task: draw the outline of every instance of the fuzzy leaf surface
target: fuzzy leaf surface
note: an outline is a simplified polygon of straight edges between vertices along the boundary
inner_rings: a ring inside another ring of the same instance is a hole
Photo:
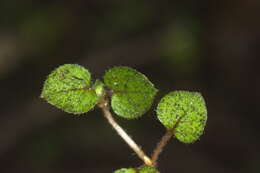
[[[137,173],[135,169],[133,168],[123,168],[118,170],[117,170],[112,173]]]
[[[98,98],[94,90],[92,90],[90,86],[91,82],[91,76],[88,70],[81,66],[76,64],[66,64],[57,68],[50,73],[44,83],[43,89],[41,94],[41,98],[44,98],[48,102],[53,105],[69,113],[78,114],[86,113],[96,105]]]
[[[139,171],[138,173],[159,173],[159,171],[152,167],[148,166],[143,166]]]
[[[192,143],[199,139],[203,132],[206,124],[207,118],[207,110],[206,105],[204,99],[201,94],[197,92],[179,91],[173,91],[168,94],[162,98],[158,105],[157,110],[157,115],[159,120],[167,129],[172,131],[175,137],[180,141],[184,143]]]
[[[146,76],[133,69],[128,67],[124,67],[120,66],[121,67],[115,67],[108,70],[103,77],[105,85],[113,91],[111,100],[111,104],[112,108],[116,114],[124,118],[131,119],[137,118],[141,116],[147,112],[153,103],[154,97],[156,94],[157,90],[154,86],[148,79]]]

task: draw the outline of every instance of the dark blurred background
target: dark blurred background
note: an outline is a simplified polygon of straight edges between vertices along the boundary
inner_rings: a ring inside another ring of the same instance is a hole
[[[156,119],[154,110],[160,98],[165,94],[173,90],[183,90],[200,91],[206,100],[208,109],[208,120],[205,133],[198,142],[188,145],[183,144],[172,138],[159,159],[159,168],[162,173],[184,173],[188,172],[205,173],[260,173],[260,143],[259,126],[260,118],[256,103],[259,94],[256,90],[260,85],[255,76],[259,70],[260,28],[260,0],[214,0],[210,1],[176,0],[119,0],[84,0],[44,1],[36,0],[0,0],[0,80],[1,84],[0,117],[0,173],[72,173],[110,173],[114,170],[123,167],[136,167],[142,163],[139,159],[116,134],[103,117],[97,108],[86,115],[78,116],[69,115],[54,107],[39,98],[43,83],[47,75],[57,66],[67,63],[76,63],[84,66],[92,72],[94,78],[101,78],[105,70],[116,65],[127,65],[147,75],[159,90],[152,110],[139,120],[128,121],[116,117],[119,122],[143,148],[147,154],[151,152],[158,141],[164,133],[164,128]]]

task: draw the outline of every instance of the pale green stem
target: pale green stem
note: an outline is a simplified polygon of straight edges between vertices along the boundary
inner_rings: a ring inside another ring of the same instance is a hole
[[[104,116],[112,126],[117,132],[118,134],[129,146],[138,156],[139,158],[143,160],[146,165],[150,166],[154,165],[153,164],[151,160],[143,151],[134,141],[118,124],[113,117],[109,109],[108,102],[106,101],[104,101],[100,103],[99,106],[102,110]]]

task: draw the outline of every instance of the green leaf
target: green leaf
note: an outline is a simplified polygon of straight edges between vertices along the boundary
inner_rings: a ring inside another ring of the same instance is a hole
[[[184,143],[190,143],[194,142],[199,139],[202,134],[203,133],[207,118],[207,110],[204,99],[201,94],[196,92],[180,91],[173,91],[168,94],[162,98],[158,105],[157,110],[157,116],[160,121],[168,130],[172,130],[173,133],[178,140]]]
[[[94,89],[98,97],[101,97],[105,95],[105,91],[103,82],[99,81],[101,80],[96,80],[92,88]]]
[[[41,95],[41,98],[43,98],[53,105],[69,113],[77,114],[81,114],[87,112],[95,106],[98,100],[98,98],[95,92],[91,87],[91,76],[88,70],[81,66],[74,64],[66,64],[57,68],[48,76],[46,81],[45,81]]]
[[[123,168],[118,170],[117,170],[112,173],[136,173],[136,170],[133,168]]]
[[[132,68],[119,66],[121,67],[115,67],[110,69],[105,73],[104,78],[104,82],[107,87],[111,89],[113,94],[111,101],[112,108],[116,114],[122,117],[129,119],[138,118],[144,114],[148,111],[152,104],[157,91],[151,82],[147,78],[147,77]]]
[[[138,173],[159,173],[159,171],[152,167],[148,166],[143,166],[139,171]]]
[[[155,169],[155,168],[148,166],[143,166],[138,172],[136,169],[132,168],[123,168],[115,171],[112,173],[158,173],[160,172]]]

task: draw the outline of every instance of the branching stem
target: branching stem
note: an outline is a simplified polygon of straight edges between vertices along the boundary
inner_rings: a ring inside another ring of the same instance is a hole
[[[156,167],[157,163],[157,161],[161,152],[162,152],[164,147],[167,145],[168,141],[172,138],[173,134],[172,131],[168,130],[167,130],[165,134],[157,144],[157,145],[153,152],[151,157],[152,161],[154,167]]]
[[[104,116],[112,126],[117,132],[120,137],[126,142],[133,151],[137,154],[139,158],[143,160],[146,165],[151,166],[153,165],[153,162],[151,160],[144,152],[134,141],[118,124],[113,117],[109,109],[108,101],[104,100],[103,101],[99,103],[99,106],[102,110]]]
[[[183,117],[182,117],[180,118],[179,118],[172,129],[167,129],[166,133],[165,134],[157,144],[156,148],[154,149],[151,157],[152,159],[153,166],[156,167],[157,165],[157,161],[161,152],[162,152],[164,147],[166,146],[168,142],[174,134],[176,128],[179,124],[181,121]]]

